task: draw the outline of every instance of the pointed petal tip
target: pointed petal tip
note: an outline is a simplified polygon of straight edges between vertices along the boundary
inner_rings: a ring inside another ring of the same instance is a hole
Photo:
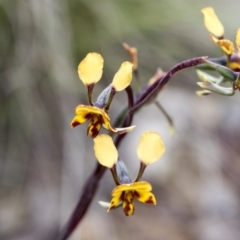
[[[208,82],[197,82],[197,85],[201,87],[201,88],[205,88],[206,86],[206,84],[211,84]]]
[[[211,94],[211,91],[207,90],[198,90],[200,91],[196,91],[196,95],[198,95],[200,97],[207,96]]]
[[[134,125],[132,126],[131,126],[123,128],[115,128],[114,131],[116,133],[121,134],[125,133],[130,132],[137,126]]]
[[[72,129],[73,128],[77,126],[81,124],[80,123],[76,121],[72,121],[70,125]]]
[[[102,201],[98,201],[99,205],[105,208],[109,208],[110,207],[110,203],[108,202]],[[108,209],[107,212],[109,211]]]
[[[156,205],[156,199],[154,195],[152,195],[145,203]]]

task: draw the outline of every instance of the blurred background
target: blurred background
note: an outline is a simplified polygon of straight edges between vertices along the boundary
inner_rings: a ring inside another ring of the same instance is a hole
[[[59,231],[69,218],[78,200],[83,184],[95,165],[92,139],[86,136],[87,124],[73,129],[69,126],[74,114],[74,110],[77,105],[87,103],[86,87],[78,80],[77,66],[87,53],[93,51],[101,53],[105,60],[104,76],[94,89],[95,98],[109,82],[122,62],[130,58],[120,45],[125,42],[138,48],[140,75],[143,86],[152,76],[159,66],[166,71],[179,62],[197,56],[219,57],[222,53],[209,39],[209,35],[203,24],[203,18],[200,11],[203,7],[212,5],[225,27],[226,37],[234,41],[237,30],[240,26],[239,16],[240,2],[233,0],[226,1],[212,0],[177,0],[167,1],[151,0],[147,1],[141,0],[116,1],[108,0],[93,1],[81,0],[0,0],[0,240],[48,240],[57,239]],[[84,239],[195,240],[240,240],[240,150],[239,146],[240,132],[239,95],[226,97],[215,94],[205,97],[198,97],[195,93],[198,88],[195,70],[193,69],[175,75],[159,95],[158,99],[173,119],[176,129],[176,136],[170,137],[168,124],[162,113],[152,104],[143,108],[135,115],[134,122],[137,128],[127,136],[120,146],[119,153],[129,168],[133,178],[137,173],[139,165],[136,150],[140,135],[145,131],[150,130],[160,132],[166,145],[166,152],[160,161],[148,167],[142,179],[150,182],[157,199],[157,206],[136,203],[135,215],[126,218],[121,208],[108,213],[98,204],[99,200],[110,201],[114,183],[109,172],[104,175],[99,188],[85,217],[70,239]],[[112,123],[126,103],[126,96],[124,92],[117,95],[110,110]],[[133,85],[135,90],[137,85],[134,80]]]

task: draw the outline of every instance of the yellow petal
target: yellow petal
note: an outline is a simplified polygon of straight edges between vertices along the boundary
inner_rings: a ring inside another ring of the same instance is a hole
[[[105,115],[103,116],[107,119],[105,120],[109,119],[109,116],[104,112],[105,111],[99,108],[94,106],[83,105],[79,105],[77,106],[75,111],[76,115],[81,115],[79,116],[89,113],[99,115]]]
[[[110,201],[110,205],[107,211],[109,212],[110,210],[119,206],[120,205],[122,192],[118,192],[120,193],[114,195],[112,198],[111,203]]]
[[[165,151],[165,147],[162,141],[161,137],[158,133],[154,132],[146,132],[141,136],[137,150],[137,154],[140,160],[141,161],[145,164],[147,165],[156,161],[160,158]]]
[[[210,7],[207,7],[201,10],[202,14],[203,12],[204,18],[204,22],[205,26],[208,30],[209,32],[213,34],[218,38],[222,38],[224,34],[224,28],[222,24],[215,13],[214,9]]]
[[[143,203],[150,203],[156,205],[156,199],[153,193],[147,191],[143,191],[139,190],[138,191],[134,191],[134,197],[139,201]]]
[[[73,127],[77,127],[76,126],[81,124],[85,122],[89,119],[90,119],[92,115],[91,113],[91,109],[93,109],[88,107],[88,106],[83,105],[79,105],[76,109],[75,111],[77,116],[75,116],[71,123],[72,128]]]
[[[101,55],[97,53],[89,53],[80,63],[78,67],[78,73],[79,77],[85,85],[88,85],[96,83],[100,80],[102,75],[103,69],[103,63],[104,61]]]
[[[240,52],[240,27],[237,31],[236,39],[237,49],[238,47],[238,52]]]
[[[151,191],[152,189],[152,188],[151,184],[145,181],[139,181],[141,182],[136,182],[128,184],[123,184],[119,185],[113,189],[112,194],[112,196],[116,196],[115,195],[120,193],[121,191],[121,193],[125,191],[131,191],[135,190],[146,191]]]
[[[211,34],[210,38],[211,40],[219,46],[220,46],[223,51],[228,55],[229,55],[233,54],[235,50],[234,49],[234,45],[230,40],[224,39],[219,40],[213,36]]]
[[[112,139],[109,135],[101,134],[94,138],[94,147],[95,155],[100,164],[106,167],[111,168],[112,168],[113,165],[116,164],[118,157],[118,152],[114,144]]]
[[[129,62],[123,62],[120,68],[116,74],[115,75],[112,82],[112,86],[114,87],[116,91],[121,91],[130,85],[132,78],[132,76],[133,64]]]
[[[85,122],[90,118],[91,118],[91,115],[89,115],[85,114],[87,115],[82,115],[76,116],[74,117],[71,123],[71,126],[72,128],[77,126]]]

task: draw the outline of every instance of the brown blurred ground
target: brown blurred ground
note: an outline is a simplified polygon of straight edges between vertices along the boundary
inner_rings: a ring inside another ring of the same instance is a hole
[[[95,97],[110,80],[121,63],[129,58],[120,45],[124,41],[138,48],[141,78],[144,84],[153,75],[157,67],[167,70],[180,61],[197,56],[220,56],[220,50],[209,41],[208,34],[204,27],[200,9],[209,5],[213,6],[226,29],[226,37],[235,40],[236,29],[240,27],[239,12],[240,3],[234,0],[226,1],[183,1],[112,1],[108,0],[96,1],[4,0],[0,0],[0,132],[0,239],[42,240],[56,239],[59,230],[68,219],[77,202],[82,185],[95,164],[91,138],[86,137],[86,125],[71,130],[69,124],[74,114],[75,107],[80,103],[86,103],[86,90],[78,78],[76,69],[80,60],[90,51],[97,51],[105,57],[105,70],[103,78],[94,91]],[[136,148],[140,134],[147,130],[154,130],[162,134],[167,150],[161,160],[148,168],[142,179],[151,182],[158,202],[156,207],[136,203],[135,216],[126,218],[120,208],[108,213],[97,204],[98,200],[109,201],[114,184],[109,172],[104,176],[99,189],[85,218],[70,240],[85,239],[114,239],[207,240],[240,240],[240,150],[239,146],[240,132],[239,124],[240,120],[239,106],[240,100],[238,93],[230,98],[216,95],[200,98],[195,95],[197,78],[193,69],[179,74],[165,87],[158,99],[174,120],[177,133],[174,138],[170,137],[166,120],[153,104],[144,108],[133,118],[137,127],[124,141],[119,151],[134,176],[138,169],[138,160],[136,154]],[[115,99],[110,113],[113,120],[126,102],[124,93],[120,93]]]

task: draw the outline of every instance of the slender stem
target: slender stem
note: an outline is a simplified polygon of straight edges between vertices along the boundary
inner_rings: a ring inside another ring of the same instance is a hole
[[[134,96],[133,91],[131,86],[130,85],[124,90],[126,90],[128,98],[128,110],[132,109],[134,105]],[[128,126],[132,123],[133,117],[133,112],[131,111],[129,111],[127,118],[127,119],[126,123],[123,123],[123,127],[127,127]]]
[[[115,163],[111,169],[110,169],[114,180],[116,185],[119,185],[120,184],[118,179],[116,167],[116,165]]]
[[[139,181],[143,174],[145,169],[147,166],[147,165],[142,162],[140,162],[140,168],[137,176],[134,182],[135,182]]]
[[[141,89],[142,83],[140,78],[139,69],[137,68],[133,70],[133,73],[135,77],[137,85],[137,88],[136,89],[138,93]]]
[[[91,85],[87,85],[88,93],[88,101],[91,106],[93,106],[92,98],[92,94],[94,86],[94,84],[89,84]]]
[[[104,111],[108,111],[114,97],[116,93],[116,89],[113,87],[112,86],[109,98],[107,103],[104,109],[106,110]]]
[[[221,56],[223,57],[213,58],[208,58],[209,61],[225,66],[227,65],[227,61],[228,61],[226,56]],[[199,65],[198,64],[197,69],[206,70],[215,70],[207,64],[205,63],[204,63]],[[237,54],[232,54],[230,58],[230,61],[235,61],[234,59],[234,55],[235,55]]]
[[[77,205],[74,210],[73,213],[65,226],[60,233],[59,240],[67,240],[81,220],[84,216],[87,211],[98,187],[101,178],[106,170],[106,168],[98,163],[99,162],[96,162],[96,166],[95,168],[88,178],[85,183],[78,202]]]
[[[123,119],[122,127],[126,127],[131,125],[133,118],[134,111],[130,111],[130,109],[132,109],[134,105],[134,98],[133,91],[131,86],[129,86],[124,90],[127,92],[128,98],[128,115],[126,115],[124,121]],[[125,134],[118,135],[116,136],[115,143],[116,147],[118,147],[120,143],[127,133],[123,133]]]
[[[170,129],[170,134],[173,136],[175,134],[175,130],[172,118],[171,118],[167,112],[163,107],[158,101],[153,102],[155,103],[155,104],[158,108],[163,114],[166,118],[168,122]]]
[[[176,65],[168,71],[168,73],[163,77],[156,81],[156,83],[148,87],[149,88],[144,91],[144,96],[140,96],[138,102],[135,103],[133,109],[130,110],[133,111],[139,108],[161,89],[162,89],[165,84],[169,81],[174,74],[182,70],[204,63],[206,57],[199,57],[188,60],[186,60]]]

